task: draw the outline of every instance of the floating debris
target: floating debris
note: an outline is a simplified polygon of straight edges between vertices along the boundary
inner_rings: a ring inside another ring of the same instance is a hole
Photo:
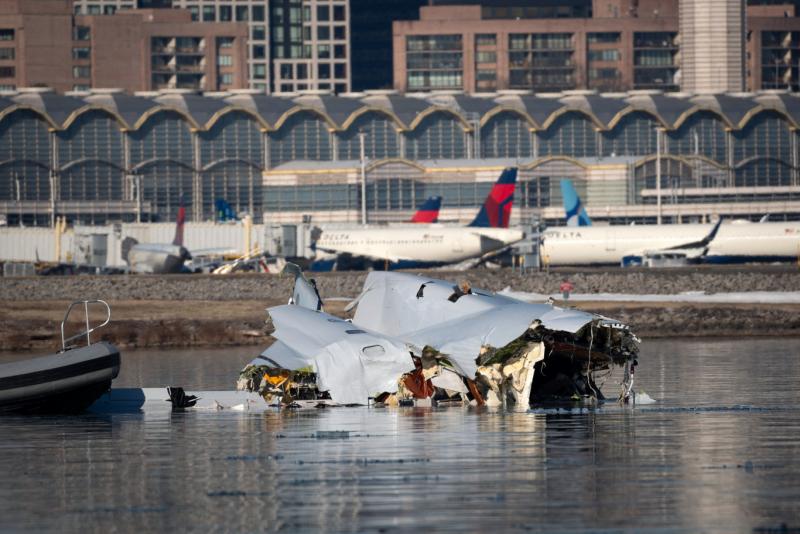
[[[347,439],[351,436],[349,431],[317,431],[314,436],[318,439]]]
[[[570,400],[593,402],[604,399],[594,375],[616,366],[625,369],[618,400],[628,402],[635,400],[633,383],[640,341],[627,326],[606,317],[577,310],[558,308],[549,303],[533,304],[474,288],[465,280],[458,284],[396,272],[373,272],[368,275],[362,292],[346,309],[356,309],[351,321],[325,314],[317,288],[294,265],[287,270],[296,277],[291,304],[268,308],[269,319],[274,326],[274,343],[241,372],[236,389],[259,393],[268,403],[289,406],[302,402],[326,405],[373,404],[389,406],[447,404],[501,406],[527,410],[531,403]]]

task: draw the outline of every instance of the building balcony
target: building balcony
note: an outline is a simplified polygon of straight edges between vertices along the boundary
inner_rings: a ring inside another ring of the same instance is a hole
[[[185,73],[200,73],[200,74],[204,73],[205,69],[204,65],[179,65],[174,69],[178,72]]]

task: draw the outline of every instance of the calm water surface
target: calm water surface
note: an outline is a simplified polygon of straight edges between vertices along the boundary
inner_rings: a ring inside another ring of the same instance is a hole
[[[627,410],[611,405],[587,413],[509,412],[469,409],[383,409],[353,408],[259,413],[221,412],[152,413],[105,416],[0,418],[0,531],[266,531],[392,531],[741,532],[800,531],[800,339],[724,340],[647,340],[637,374],[637,387],[660,402]],[[191,389],[231,389],[237,372],[258,349],[240,348],[215,351],[127,351],[116,387],[183,385]],[[349,431],[344,439],[318,439],[317,431]],[[604,390],[612,395],[616,386],[608,380]]]

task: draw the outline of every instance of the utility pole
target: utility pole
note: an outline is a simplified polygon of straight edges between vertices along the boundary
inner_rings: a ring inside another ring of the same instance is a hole
[[[662,225],[662,209],[661,186],[661,129],[657,127],[656,130],[656,141],[657,145],[656,158],[656,184],[657,206],[657,225]]]
[[[18,214],[19,218],[18,222],[18,226],[23,227],[23,211],[21,201],[21,187],[20,180],[17,174],[18,173],[14,173],[14,179],[16,191],[16,199],[18,210]]]
[[[363,131],[359,131],[358,135],[360,148],[360,160],[361,182],[361,221],[362,225],[367,225],[366,200],[366,167],[365,144],[365,134]]]

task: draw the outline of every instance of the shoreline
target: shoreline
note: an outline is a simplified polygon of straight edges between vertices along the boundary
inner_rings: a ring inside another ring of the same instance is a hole
[[[268,346],[270,341],[265,308],[286,303],[294,283],[291,276],[246,273],[230,275],[139,275],[18,277],[0,278],[0,352],[43,352],[60,348],[60,324],[69,301],[88,299],[105,299],[112,308],[112,322],[92,338],[110,341],[121,349],[164,347],[202,347],[246,345]],[[542,294],[555,294],[561,281],[568,277],[583,300],[555,301],[556,305],[573,307],[614,318],[630,326],[639,338],[800,336],[800,302],[777,303],[655,301],[637,300],[636,295],[677,295],[688,292],[726,293],[741,292],[800,292],[800,272],[795,265],[758,265],[754,266],[694,266],[670,269],[562,268],[548,272],[520,274],[509,269],[477,269],[466,271],[415,271],[424,276],[456,281],[467,280],[475,287],[499,292],[508,286],[512,291]],[[306,273],[316,279],[327,312],[343,317],[347,300],[360,294],[367,272]],[[601,300],[601,293],[629,294],[631,300]],[[75,313],[75,319],[76,330],[83,313]],[[586,298],[596,293],[599,299]]]
[[[93,339],[113,342],[119,349],[144,348],[175,348],[258,345],[263,351],[271,342],[265,309],[286,301],[203,301],[199,300],[111,301],[112,319],[109,325],[97,331]],[[785,337],[800,336],[800,304],[759,304],[665,303],[568,301],[567,306],[612,317],[630,326],[635,334],[643,339],[673,337]],[[69,301],[49,300],[45,301],[0,301],[0,352],[44,352],[60,348],[60,322]],[[335,300],[326,302],[326,311],[343,318],[346,301]],[[82,313],[68,324],[68,332],[77,332],[82,320]],[[556,301],[555,305],[564,306],[564,302]]]

